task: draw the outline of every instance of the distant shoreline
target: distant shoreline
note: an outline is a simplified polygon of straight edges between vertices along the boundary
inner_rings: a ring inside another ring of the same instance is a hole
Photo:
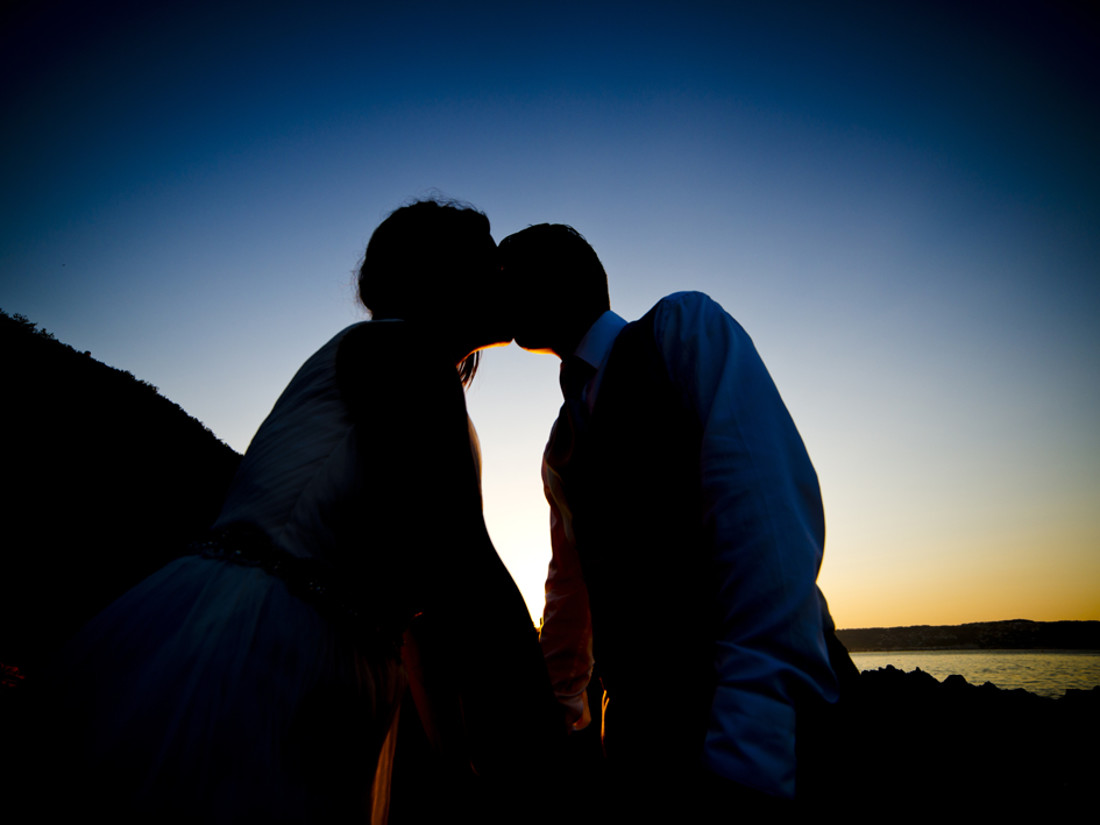
[[[1061,650],[1100,651],[1100,621],[1064,621],[1044,622],[1017,619],[1004,621],[972,623],[946,626],[931,626],[925,625],[883,628],[862,628],[837,630],[837,636],[849,652],[957,650]]]
[[[994,653],[999,651],[1008,652],[1026,652],[1041,653],[1045,652],[1060,653],[1091,653],[1100,654],[1100,647],[1086,647],[1082,648],[1072,647],[990,647],[960,646],[940,646],[915,647],[861,648],[862,649],[849,648],[849,653],[914,653],[937,652],[959,652],[980,651]]]

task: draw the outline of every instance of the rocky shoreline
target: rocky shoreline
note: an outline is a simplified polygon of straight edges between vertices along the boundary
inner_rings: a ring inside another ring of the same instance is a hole
[[[837,753],[832,802],[846,806],[846,801],[885,805],[889,809],[901,806],[946,812],[961,804],[971,809],[1017,811],[1021,808],[1072,811],[1093,800],[1100,775],[1100,753],[1096,747],[1100,730],[1100,687],[1089,690],[1068,690],[1060,699],[1041,697],[1021,689],[1003,690],[989,683],[976,687],[957,674],[940,681],[919,669],[908,673],[890,666],[861,673],[853,696],[846,698],[836,729]]]

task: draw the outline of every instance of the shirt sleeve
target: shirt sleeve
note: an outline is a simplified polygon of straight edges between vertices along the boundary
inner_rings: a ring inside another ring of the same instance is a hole
[[[542,470],[544,489],[550,508],[550,525],[552,552],[545,588],[545,604],[540,643],[556,697],[566,712],[566,722],[574,731],[585,728],[591,719],[586,692],[593,669],[592,631],[588,593],[583,577],[572,531],[571,514],[562,489],[560,478],[544,460]]]
[[[807,694],[834,701],[837,693],[824,642],[822,598],[815,584],[824,545],[824,518],[817,478],[800,437],[764,365],[745,331],[717,304],[701,293],[682,293],[664,300],[655,320],[657,338],[671,378],[702,426],[700,461],[704,534],[711,546],[716,581],[718,629],[712,652],[718,680],[704,746],[704,766],[717,774],[770,794],[790,797],[795,793],[795,701]]]

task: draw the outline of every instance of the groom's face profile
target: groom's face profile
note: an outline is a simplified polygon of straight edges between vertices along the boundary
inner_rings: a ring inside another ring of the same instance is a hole
[[[500,246],[500,264],[505,288],[511,297],[512,309],[512,325],[516,343],[526,350],[537,352],[552,352],[555,333],[554,319],[556,314],[557,287],[540,261],[539,250],[524,242],[524,232],[503,239]]]
[[[554,352],[555,331],[556,299],[554,285],[545,278],[540,278],[538,272],[526,267],[505,266],[503,270],[513,297],[513,329],[516,343],[524,349],[535,352]]]

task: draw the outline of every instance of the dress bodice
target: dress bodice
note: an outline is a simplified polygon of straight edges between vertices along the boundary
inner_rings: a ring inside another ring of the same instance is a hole
[[[335,532],[344,525],[361,470],[353,417],[337,383],[336,358],[342,340],[354,326],[336,335],[303,364],[256,433],[245,455],[215,527],[242,522],[258,525],[278,548],[294,556],[331,558],[339,540]]]
[[[364,583],[366,592],[387,591],[422,575],[424,564],[443,571],[448,561],[444,548],[483,535],[476,451],[456,370],[419,347],[404,321],[373,321],[354,325],[338,333],[301,366],[252,440],[214,528],[240,523],[258,526],[279,549],[295,557],[319,559]]]

